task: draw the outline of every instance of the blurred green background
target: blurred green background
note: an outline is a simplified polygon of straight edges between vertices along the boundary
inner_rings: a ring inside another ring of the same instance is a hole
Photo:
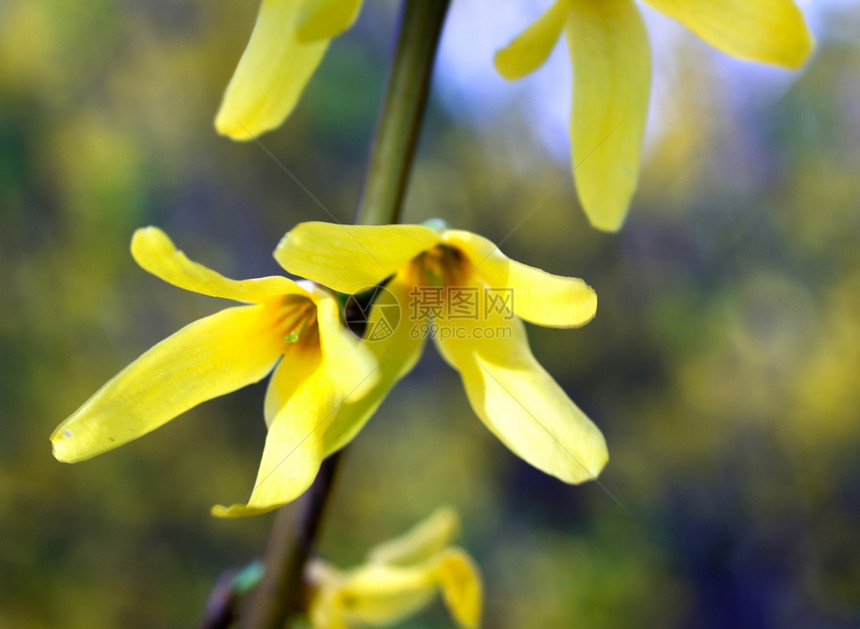
[[[486,575],[486,627],[660,627],[839,628],[860,626],[860,287],[860,9],[846,2],[843,9],[817,22],[818,49],[805,71],[776,91],[745,91],[760,80],[739,63],[717,66],[699,41],[682,39],[669,88],[654,104],[661,130],[651,136],[631,217],[620,235],[604,235],[588,228],[569,179],[567,155],[556,160],[540,141],[533,109],[515,100],[476,127],[474,110],[432,101],[405,211],[408,222],[437,216],[498,241],[512,258],[558,273],[583,277],[597,289],[601,304],[596,320],[574,332],[529,327],[533,350],[546,368],[606,433],[612,458],[599,484],[571,487],[545,476],[510,454],[472,414],[455,373],[429,348],[417,369],[396,389],[348,452],[320,550],[342,567],[357,562],[369,546],[397,534],[444,502],[457,506],[465,522],[462,540]],[[127,248],[135,227],[158,224],[193,258],[238,279],[279,272],[270,254],[281,235],[298,221],[330,219],[258,146],[218,138],[211,123],[221,95],[254,23],[256,2],[5,0],[0,8],[0,627],[187,627],[195,624],[218,574],[260,556],[273,515],[227,522],[209,517],[209,506],[246,498],[253,482],[265,433],[262,410],[265,383],[203,405],[149,436],[83,464],[67,466],[52,459],[48,436],[59,423],[112,375],[156,341],[224,304],[165,285],[135,267]],[[335,43],[289,122],[261,140],[340,220],[352,219],[396,20],[390,3],[369,3],[357,27]],[[440,604],[403,626],[426,629],[452,626]],[[433,92],[446,88],[442,67]]]

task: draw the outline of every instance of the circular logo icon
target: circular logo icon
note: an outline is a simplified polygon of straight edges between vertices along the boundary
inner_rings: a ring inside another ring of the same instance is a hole
[[[350,330],[367,341],[379,341],[389,338],[396,330],[400,323],[401,317],[401,306],[394,294],[383,286],[375,286],[349,296],[345,306],[345,316],[347,324]]]

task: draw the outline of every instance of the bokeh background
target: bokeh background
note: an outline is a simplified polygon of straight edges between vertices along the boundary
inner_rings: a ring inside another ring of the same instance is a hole
[[[536,75],[513,86],[494,76],[490,56],[545,2],[497,10],[478,0],[454,2],[404,215],[409,222],[438,217],[496,240],[511,257],[557,273],[584,277],[600,294],[599,316],[582,330],[529,329],[536,356],[607,435],[612,459],[599,484],[569,487],[529,467],[506,450],[473,416],[456,376],[430,347],[418,367],[395,391],[349,450],[320,549],[334,563],[351,566],[371,544],[393,536],[446,502],[458,508],[465,522],[461,543],[475,555],[486,576],[486,627],[607,628],[630,627],[843,628],[860,626],[860,41],[860,6],[852,1],[803,4],[818,39],[816,54],[800,74],[766,69],[720,56],[671,22],[646,10],[655,48],[655,94],[640,187],[623,232],[609,236],[588,228],[570,181],[565,125],[570,79],[563,49]],[[80,465],[54,462],[47,439],[53,428],[113,374],[155,342],[223,304],[163,284],[135,267],[127,249],[136,226],[159,225],[193,258],[240,279],[279,272],[270,254],[281,235],[298,221],[330,219],[259,146],[219,139],[211,126],[219,100],[252,27],[258,3],[193,0],[3,0],[0,11],[0,627],[193,627],[219,573],[259,557],[274,516],[226,522],[209,517],[210,505],[248,496],[264,439],[263,383],[203,405],[141,440]],[[336,41],[291,119],[261,141],[341,221],[352,219],[397,17],[392,3],[369,2],[356,28]],[[425,629],[452,626],[440,603],[402,626]]]

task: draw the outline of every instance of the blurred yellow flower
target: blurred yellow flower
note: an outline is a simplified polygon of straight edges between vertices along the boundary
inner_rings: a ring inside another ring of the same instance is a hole
[[[264,132],[277,127],[291,113],[307,83],[321,61],[331,40],[349,28],[357,18],[362,5],[362,0],[263,0],[251,38],[225,93],[214,123],[218,132],[236,140],[249,140]]]
[[[549,9],[495,56],[494,62],[499,74],[510,80],[516,80],[532,72],[544,63],[563,32],[568,45],[574,79],[570,126],[574,175],[581,202],[592,225],[602,230],[615,231],[621,227],[638,178],[639,162],[649,102],[651,65],[648,38],[640,15],[633,0],[556,0]],[[812,52],[813,40],[800,11],[792,0],[644,0],[647,4],[679,21],[707,42],[725,52],[740,58],[792,68],[799,68]]]
[[[404,535],[372,549],[365,564],[348,571],[341,571],[323,560],[315,560],[308,565],[307,575],[312,593],[309,614],[314,629],[347,629],[352,626],[382,627],[397,623],[414,614],[431,602],[438,587],[451,614],[459,626],[468,629],[477,628],[480,623],[482,600],[482,585],[478,567],[464,551],[450,545],[460,526],[456,513],[448,508],[441,508]]]
[[[563,33],[568,45],[574,77],[570,130],[575,183],[591,225],[608,232],[620,229],[636,186],[650,94],[651,73],[650,50],[644,25],[633,0],[557,0],[493,59],[498,73],[510,80],[520,79],[542,65]],[[280,125],[293,109],[332,40],[352,26],[360,12],[363,0],[263,0],[252,36],[225,93],[215,121],[217,132],[236,140],[249,140]],[[735,57],[798,69],[811,53],[814,41],[794,0],[717,0],[699,3],[692,0],[645,0],[648,5],[680,21],[708,43]]]
[[[459,372],[474,412],[503,443],[530,464],[570,484],[595,479],[609,459],[604,438],[599,430],[536,361],[530,350],[521,318],[543,326],[568,327],[584,325],[595,315],[596,293],[580,279],[559,277],[509,259],[491,242],[470,232],[446,229],[439,231],[420,225],[348,226],[314,222],[299,224],[283,238],[274,255],[285,269],[350,295],[386,281],[385,290],[403,319],[378,340],[366,341],[379,363],[379,383],[365,398],[346,401],[329,433],[345,442],[352,438],[395,383],[413,368],[421,353],[427,336],[432,336],[444,359]],[[367,325],[374,330],[386,322],[384,308],[373,307]]]
[[[55,458],[65,462],[79,462],[138,438],[202,402],[259,381],[275,368],[266,395],[264,411],[268,434],[255,487],[246,505],[214,506],[213,515],[226,517],[262,513],[283,505],[303,493],[316,476],[322,459],[332,452],[326,433],[344,399],[364,395],[374,383],[376,366],[372,356],[341,323],[336,298],[310,283],[297,283],[285,277],[276,276],[240,281],[232,280],[188,259],[159,228],[138,229],[132,239],[131,252],[140,267],[175,286],[207,295],[251,303],[229,308],[193,323],[151,348],[106,384],[55,430],[51,437]]]

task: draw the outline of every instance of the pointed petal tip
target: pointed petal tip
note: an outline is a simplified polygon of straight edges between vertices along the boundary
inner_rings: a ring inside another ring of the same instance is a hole
[[[595,317],[597,313],[598,301],[598,297],[596,291],[590,286],[586,285],[584,291],[584,295],[580,297],[579,309],[583,312],[582,318],[570,327],[581,327],[591,322]]]
[[[153,234],[163,233],[160,229],[156,227],[151,225],[140,227],[135,230],[132,237],[132,244],[137,240],[153,237]]]
[[[597,292],[580,278],[569,278],[570,283],[577,282],[571,288],[563,305],[564,310],[569,313],[564,320],[554,322],[553,327],[568,329],[583,327],[592,321],[596,317],[598,302]],[[537,324],[546,326],[550,322],[537,322]],[[529,317],[522,317],[526,320],[535,323]]]
[[[801,68],[814,50],[814,40],[803,13],[796,0],[721,0],[717,2],[690,3],[677,0],[644,0],[647,4],[679,21],[708,43],[728,54],[741,59],[795,70]]]
[[[145,226],[135,230],[131,240],[130,249],[133,257],[138,260],[140,256],[148,252],[166,248],[171,249],[175,249],[175,245],[165,232],[154,226]]]
[[[480,627],[482,611],[483,587],[479,568],[472,558],[462,549],[455,547],[445,550],[442,554],[442,558],[439,568],[439,579],[443,597],[458,626],[464,629],[476,629]]]
[[[238,517],[237,509],[235,508],[239,505],[232,505],[231,507],[227,507],[220,505],[215,505],[211,508],[210,512],[213,517],[220,518],[224,519],[234,517]]]
[[[217,133],[232,140],[240,142],[247,142],[255,139],[265,130],[260,130],[255,133],[250,130],[247,125],[242,125],[239,121],[229,118],[219,111],[214,121],[214,126]]]
[[[805,27],[801,35],[794,57],[786,60],[786,67],[793,70],[799,70],[807,63],[815,51],[816,45],[815,39],[808,26],[804,25]]]
[[[210,513],[214,517],[222,519],[228,519],[246,517],[264,514],[276,509],[283,505],[273,505],[261,508],[242,504],[234,504],[228,507],[221,505],[214,505],[211,509]]]
[[[567,483],[577,485],[592,481],[596,481],[605,468],[609,461],[609,454],[607,445],[604,437],[601,432],[597,428],[595,438],[595,442],[591,447],[589,451],[586,460],[581,462],[581,473],[562,480]]]
[[[799,70],[808,62],[816,47],[816,42],[802,11],[793,1],[781,6],[782,12],[780,23],[781,27],[773,38],[774,47],[769,54],[763,56],[761,61],[783,67],[792,70]],[[754,56],[752,60],[758,60]]]
[[[591,224],[601,231],[614,232],[620,229],[632,197],[636,189],[651,92],[651,53],[646,28],[636,4],[627,0],[571,0],[572,12],[566,24],[566,36],[574,79],[570,126],[572,167],[576,190]]]
[[[519,67],[509,59],[510,55],[508,47],[496,51],[493,57],[493,65],[497,73],[506,80],[512,82],[517,81],[530,73]]]
[[[596,159],[605,162],[602,164],[591,164],[586,161],[573,164],[573,172],[576,188],[582,207],[590,225],[595,229],[607,233],[618,233],[626,222],[632,200],[637,189],[639,164],[638,155],[642,142],[641,137],[635,141],[637,156],[628,155],[627,159],[615,164],[606,162],[603,155],[596,154]],[[614,151],[610,144],[606,146],[610,153]],[[620,167],[620,162],[626,162]],[[576,132],[572,126],[572,133]]]
[[[586,206],[585,210],[589,223],[593,228],[606,233],[618,233],[622,228],[626,220],[627,212],[626,205],[621,211],[615,210],[605,210],[601,208],[601,211],[591,210]]]
[[[68,447],[68,441],[69,435],[58,428],[51,436],[50,439],[52,447],[52,454],[57,461],[65,463],[73,463],[81,459],[71,456]]]
[[[50,436],[52,454],[57,461],[70,464],[80,462],[94,457],[99,454],[111,449],[110,445],[106,447],[101,443],[94,445],[91,439],[82,439],[80,434],[78,439],[73,439],[73,434],[66,426],[68,422],[62,422]]]
[[[567,0],[556,0],[542,15],[517,36],[506,46],[495,53],[493,63],[497,72],[504,78],[510,81],[517,80],[531,73],[546,62],[561,35],[568,10]]]
[[[147,226],[140,227],[135,230],[133,237],[141,237],[145,236],[154,232],[163,234],[164,232],[157,227],[152,225],[145,225]],[[140,234],[140,236],[137,235]]]

